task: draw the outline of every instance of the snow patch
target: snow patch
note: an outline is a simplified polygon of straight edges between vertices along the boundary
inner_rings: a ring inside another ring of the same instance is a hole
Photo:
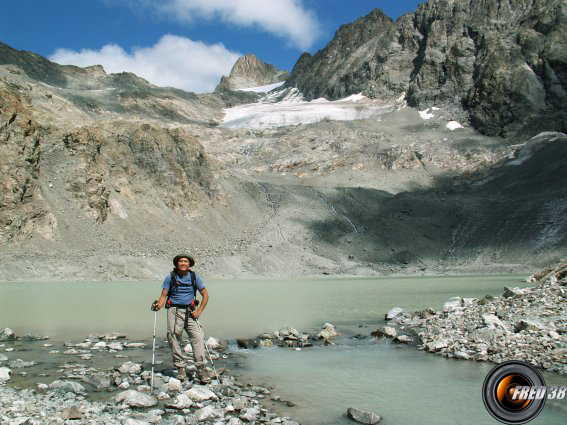
[[[432,108],[427,108],[426,110],[420,111],[419,112],[420,117],[425,120],[427,120],[433,118],[434,116],[433,114],[428,111],[431,111],[429,110],[434,108]]]
[[[278,82],[280,83],[275,83],[273,84],[255,87],[236,89],[239,91],[251,92],[262,93],[266,93],[283,85],[285,83],[283,82]]]
[[[350,120],[376,118],[385,113],[393,111],[398,107],[400,102],[393,100],[387,103],[370,99],[360,93],[335,101],[330,101],[324,98],[319,98],[307,102],[297,88],[292,88],[269,93],[257,103],[236,106],[225,110],[225,116],[221,127],[230,128],[256,128],[261,129],[282,126],[314,123],[324,120]]]
[[[459,122],[455,121],[449,121],[446,125],[446,126],[449,130],[453,130],[461,128],[463,128],[463,127]]]

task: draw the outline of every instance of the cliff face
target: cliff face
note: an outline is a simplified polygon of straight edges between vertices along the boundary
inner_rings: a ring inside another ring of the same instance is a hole
[[[218,96],[199,96],[179,90],[159,88],[132,74],[106,74],[100,66],[85,68],[61,66],[28,52],[20,52],[0,43],[0,73],[0,243],[19,243],[36,239],[39,245],[49,242],[71,250],[84,243],[95,249],[99,241],[95,231],[91,240],[86,236],[94,225],[105,225],[116,240],[147,234],[147,222],[160,221],[164,213],[172,212],[186,217],[195,213],[198,204],[208,204],[217,195],[215,168],[197,139],[180,126],[189,123],[201,123],[206,126],[220,115],[224,101]],[[84,238],[77,239],[77,234],[84,234]]]
[[[223,76],[219,84],[215,90],[216,92],[233,91],[241,89],[268,85],[284,81],[288,74],[287,71],[279,70],[271,64],[266,64],[254,55],[246,55],[239,58],[234,65],[229,76]]]
[[[324,96],[332,100],[360,92],[379,98],[406,95],[409,105],[423,108],[435,105],[448,108],[458,114],[465,113],[474,127],[485,134],[506,135],[527,132],[531,135],[543,130],[567,131],[567,6],[563,0],[508,0],[486,1],[454,0],[431,0],[412,14],[407,14],[394,23],[377,10],[351,24],[342,26],[328,45],[312,57],[307,54],[301,56],[286,83],[287,87],[298,87],[308,99]]]

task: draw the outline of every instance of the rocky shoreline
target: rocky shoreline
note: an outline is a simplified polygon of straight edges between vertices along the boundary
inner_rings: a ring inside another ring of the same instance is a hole
[[[525,361],[540,369],[567,375],[567,259],[564,258],[555,265],[531,276],[528,281],[537,283],[535,287],[521,288],[505,288],[503,295],[499,297],[487,296],[481,299],[454,297],[444,304],[442,311],[436,311],[430,308],[411,314],[405,313],[399,309],[393,309],[389,318],[396,323],[400,331],[418,336],[421,344],[418,348],[449,358],[499,363],[509,360],[520,360]],[[374,332],[376,336],[396,337],[397,331],[389,326]]]
[[[224,345],[212,337],[206,340],[210,355],[216,367],[208,369],[212,382],[206,385],[199,385],[197,379],[181,381],[173,377],[173,370],[159,367],[154,375],[154,392],[151,392],[151,364],[133,361],[145,349],[140,357],[145,359],[150,348],[143,342],[128,342],[125,336],[117,333],[101,335],[91,335],[80,343],[65,342],[62,347],[44,341],[49,337],[27,335],[19,338],[7,327],[0,334],[0,345],[6,354],[0,354],[0,422],[17,425],[52,423],[119,424],[138,425],[157,423],[168,424],[222,423],[234,425],[246,423],[264,423],[293,425],[298,423],[287,417],[282,417],[264,407],[263,403],[267,402],[290,406],[288,402],[275,395],[267,388],[242,384],[226,373],[224,365],[229,364],[234,354],[226,352]],[[17,358],[9,353],[21,356],[37,349],[37,344],[58,362],[55,381],[48,371],[53,372],[46,361],[28,361]],[[7,386],[10,381],[20,381],[33,374],[42,381],[29,388],[24,385]],[[109,359],[117,364],[107,370],[99,366]],[[164,346],[158,346],[158,351],[169,354]],[[197,369],[192,366],[187,369],[191,375]],[[186,352],[190,352],[190,345],[186,345]]]

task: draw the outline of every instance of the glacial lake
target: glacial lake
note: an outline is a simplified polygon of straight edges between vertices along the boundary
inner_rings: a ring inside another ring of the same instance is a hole
[[[273,387],[274,393],[298,405],[284,411],[302,424],[353,424],[344,415],[348,407],[356,407],[373,412],[383,417],[381,424],[499,424],[484,408],[481,395],[482,383],[494,364],[447,359],[418,350],[414,346],[396,345],[387,340],[353,339],[353,335],[370,331],[385,324],[384,314],[396,305],[412,312],[428,307],[439,308],[452,296],[481,297],[487,294],[501,295],[504,286],[527,286],[523,276],[500,275],[493,276],[354,278],[320,278],[232,280],[204,279],[211,298],[201,321],[206,335],[224,340],[251,337],[290,325],[303,332],[317,332],[325,322],[333,323],[341,334],[334,346],[301,349],[265,348],[254,350],[238,350],[244,357],[244,367],[234,371],[246,382]],[[161,293],[161,281],[148,282],[66,282],[0,283],[0,328],[11,327],[17,335],[32,334],[49,335],[51,344],[68,340],[79,342],[91,333],[118,331],[127,335],[129,340],[151,343],[154,315],[149,306]],[[564,424],[567,418],[567,400],[549,401],[533,424]],[[543,373],[547,385],[567,385],[567,378],[558,375]],[[165,337],[165,312],[158,312],[157,336],[161,342]]]

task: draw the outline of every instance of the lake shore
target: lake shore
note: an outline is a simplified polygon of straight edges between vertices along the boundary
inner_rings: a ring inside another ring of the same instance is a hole
[[[522,288],[513,288],[505,287],[501,297],[487,296],[482,299],[455,297],[445,303],[441,311],[436,311],[430,308],[411,314],[400,313],[394,320],[402,330],[406,330],[418,336],[421,344],[420,349],[450,358],[498,363],[510,360],[519,360],[527,362],[538,368],[567,375],[567,259],[563,259],[553,266],[532,275],[528,280],[534,282],[537,286]]]
[[[242,384],[233,376],[226,372],[226,365],[238,365],[238,358],[232,353],[226,353],[224,345],[210,337],[207,343],[213,363],[208,363],[208,372],[213,382],[202,386],[194,376],[195,366],[188,366],[189,378],[183,381],[176,379],[174,370],[165,367],[169,362],[169,350],[162,341],[157,347],[158,359],[153,380],[153,393],[151,389],[152,379],[151,366],[146,359],[152,348],[141,342],[130,342],[121,334],[90,335],[81,342],[66,342],[62,344],[47,342],[46,337],[27,335],[18,337],[6,328],[0,335],[0,346],[7,355],[0,354],[0,422],[13,424],[62,424],[69,420],[79,420],[75,423],[104,424],[117,423],[133,425],[152,424],[227,423],[233,425],[261,421],[267,423],[294,425],[298,424],[287,416],[279,416],[263,404],[275,405],[288,403],[276,396],[267,388]]]

